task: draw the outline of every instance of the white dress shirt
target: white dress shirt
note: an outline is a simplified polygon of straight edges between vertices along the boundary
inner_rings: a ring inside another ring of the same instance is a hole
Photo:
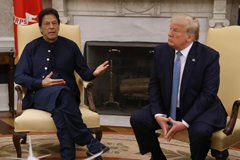
[[[180,58],[181,64],[180,74],[179,85],[178,94],[177,107],[180,108],[180,90],[182,78],[183,73],[187,57],[190,50],[193,44],[192,42],[189,46],[179,52],[183,53],[182,54]],[[157,114],[155,114],[155,119],[158,115],[159,116],[167,117],[167,115],[159,113]],[[183,120],[182,119],[182,123],[188,128],[189,128],[189,124],[187,123]],[[176,53],[179,51],[175,50],[175,61],[176,59],[177,55]]]

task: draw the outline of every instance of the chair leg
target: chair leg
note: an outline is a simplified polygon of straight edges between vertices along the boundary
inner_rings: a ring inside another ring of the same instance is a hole
[[[223,151],[219,151],[212,149],[211,150],[211,154],[214,158],[215,157],[216,160],[226,160],[229,155],[228,150],[229,149],[227,149]]]
[[[91,133],[96,135],[96,139],[100,142],[102,138],[102,130],[99,126],[99,128],[90,128]]]
[[[13,141],[17,154],[17,158],[21,158],[22,157],[21,146],[20,144],[26,144],[27,133],[25,132],[14,132],[13,135]]]

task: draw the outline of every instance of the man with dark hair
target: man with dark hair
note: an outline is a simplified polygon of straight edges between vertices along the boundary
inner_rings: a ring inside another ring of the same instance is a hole
[[[92,80],[97,76],[104,73],[109,66],[107,61],[100,65],[94,70],[90,70],[87,65],[76,43],[64,37],[58,36],[60,22],[58,12],[54,9],[48,8],[43,10],[39,14],[39,29],[43,36],[36,39],[27,44],[24,49],[16,68],[15,77],[15,83],[19,84],[28,89],[27,93],[23,100],[23,109],[33,108],[50,112],[57,128],[57,135],[60,142],[60,154],[62,160],[75,160],[75,143],[82,146],[86,144],[90,154],[95,154],[101,152],[105,152],[109,150],[109,148],[96,140],[83,122],[81,113],[79,109],[80,98],[80,93],[75,80],[74,70],[80,75],[82,79],[88,81]]]
[[[198,42],[199,34],[199,22],[195,18],[185,14],[177,14],[172,17],[168,37],[168,44],[160,45],[156,47],[154,51],[153,62],[151,77],[149,86],[150,104],[132,114],[130,121],[136,137],[140,150],[141,154],[151,152],[152,156],[151,160],[165,160],[166,158],[161,149],[154,131],[161,128],[164,132],[164,138],[170,141],[177,132],[187,129],[189,134],[191,157],[194,160],[205,160],[211,144],[211,138],[214,131],[224,128],[227,114],[217,94],[219,86],[220,69],[219,62],[219,53],[216,51]]]

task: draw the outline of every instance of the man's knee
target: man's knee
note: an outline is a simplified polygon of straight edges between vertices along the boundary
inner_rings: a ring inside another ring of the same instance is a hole
[[[190,141],[194,142],[197,141],[199,142],[200,140],[200,142],[206,140],[210,140],[212,136],[213,131],[211,127],[207,127],[207,125],[205,126],[204,127],[195,125],[196,126],[192,126],[192,128],[190,125],[189,131],[189,135]]]
[[[70,94],[70,92],[66,89],[61,89],[61,91],[60,91],[58,96],[58,100],[65,99],[63,100],[68,100],[68,98]]]
[[[132,127],[134,127],[140,123],[141,123],[142,119],[142,117],[141,119],[138,113],[138,111],[137,111],[133,113],[130,118],[130,123]]]

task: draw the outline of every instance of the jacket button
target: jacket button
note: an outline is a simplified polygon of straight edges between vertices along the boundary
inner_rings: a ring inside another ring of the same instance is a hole
[[[51,52],[51,50],[48,50],[48,52]]]
[[[45,70],[47,70],[47,67],[45,67]]]
[[[49,61],[51,59],[48,58],[45,60]]]

